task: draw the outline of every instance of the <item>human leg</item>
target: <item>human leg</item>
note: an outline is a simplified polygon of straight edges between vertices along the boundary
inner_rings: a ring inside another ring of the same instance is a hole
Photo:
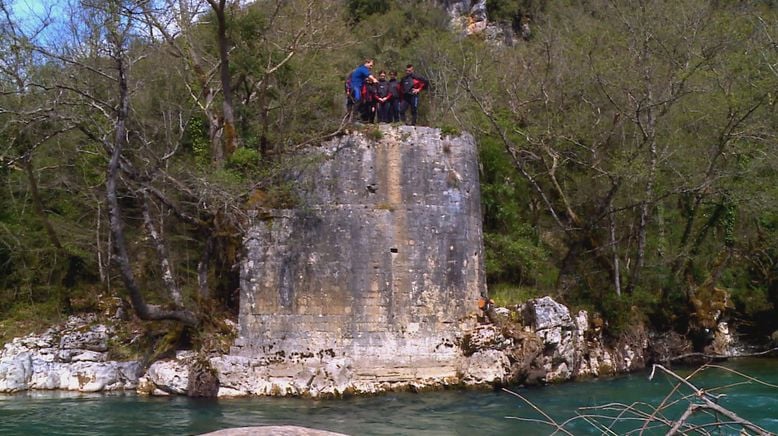
[[[412,94],[410,97],[410,101],[409,103],[411,107],[412,121],[411,125],[415,126],[417,122],[418,113],[419,97],[417,94]]]

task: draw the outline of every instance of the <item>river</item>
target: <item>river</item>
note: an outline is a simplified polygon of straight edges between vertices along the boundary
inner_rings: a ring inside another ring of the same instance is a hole
[[[466,435],[549,434],[553,429],[547,425],[517,420],[516,417],[543,419],[532,407],[520,399],[505,391],[459,391],[451,390],[422,393],[397,393],[368,397],[319,401],[285,398],[245,398],[210,400],[199,400],[182,397],[145,397],[132,394],[79,394],[59,392],[42,392],[0,396],[0,434],[34,435],[169,435],[196,434],[230,427],[268,425],[296,425],[329,430],[354,435]],[[640,401],[658,406],[671,391],[675,381],[659,373],[650,381],[646,371],[625,376],[530,388],[511,388],[559,422],[574,416],[577,408],[616,402],[629,403]],[[720,392],[728,394],[719,400],[719,404],[772,432],[778,433],[778,388],[752,383],[733,385]],[[738,359],[723,363],[727,367],[778,386],[778,359]],[[735,374],[720,369],[710,368],[691,380],[697,385],[708,389],[748,381]],[[580,418],[564,428],[574,434],[601,434],[602,432]],[[623,435],[639,423],[628,421],[614,431]],[[687,407],[678,403],[666,416],[678,416]],[[720,434],[737,434],[732,430],[724,429]],[[686,376],[691,369],[677,371]]]

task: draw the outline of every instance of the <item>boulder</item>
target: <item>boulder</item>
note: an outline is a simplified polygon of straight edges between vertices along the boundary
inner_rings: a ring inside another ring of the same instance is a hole
[[[202,357],[198,357],[190,364],[189,369],[187,389],[187,395],[191,397],[201,397],[212,398],[217,396],[219,389],[219,382],[217,373],[208,360]]]
[[[163,360],[155,362],[149,367],[145,375],[142,379],[139,389],[142,393],[148,393],[158,395],[173,394],[186,395],[189,382],[189,361],[184,359],[181,360],[174,359],[170,360]]]
[[[477,351],[466,359],[462,369],[462,381],[465,385],[472,386],[501,384],[505,382],[507,377],[510,372],[510,362],[505,353],[494,349],[486,349]]]
[[[11,393],[26,390],[28,387],[30,379],[32,375],[32,364],[31,353],[27,352],[22,353],[6,357],[0,358],[0,392],[4,392]]]

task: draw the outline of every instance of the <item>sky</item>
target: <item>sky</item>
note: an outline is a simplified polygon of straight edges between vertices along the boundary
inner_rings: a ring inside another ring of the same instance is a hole
[[[51,21],[50,28],[43,32],[39,37],[44,39],[55,31],[56,28],[64,23],[64,13],[66,4],[66,0],[0,0],[10,5],[15,23],[20,27],[25,34],[31,35],[40,30],[44,19]]]
[[[57,15],[61,16],[63,10],[64,2],[63,0],[9,0],[12,9],[17,18],[25,20],[32,20],[38,17],[44,17],[47,11],[51,10],[55,18]]]

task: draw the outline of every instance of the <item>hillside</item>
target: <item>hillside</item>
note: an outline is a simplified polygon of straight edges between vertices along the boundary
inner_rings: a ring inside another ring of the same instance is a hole
[[[778,17],[775,2],[649,1],[538,2],[531,0],[486,1],[467,11],[454,2],[387,0],[258,0],[249,4],[192,2],[168,3],[114,0],[55,8],[47,19],[4,4],[0,28],[0,181],[0,316],[3,339],[78,312],[98,311],[115,296],[141,320],[185,326],[182,340],[202,345],[198,327],[238,314],[239,265],[251,209],[305,207],[285,174],[302,163],[296,153],[344,133],[344,78],[367,58],[375,58],[374,72],[397,70],[401,75],[409,63],[431,83],[420,95],[419,123],[450,133],[470,132],[478,142],[487,285],[497,304],[512,305],[534,296],[551,295],[568,305],[598,314],[606,331],[616,337],[638,321],[691,336],[700,351],[710,342],[710,330],[724,320],[762,345],[778,325],[773,313],[778,299],[778,233],[776,109]]]

